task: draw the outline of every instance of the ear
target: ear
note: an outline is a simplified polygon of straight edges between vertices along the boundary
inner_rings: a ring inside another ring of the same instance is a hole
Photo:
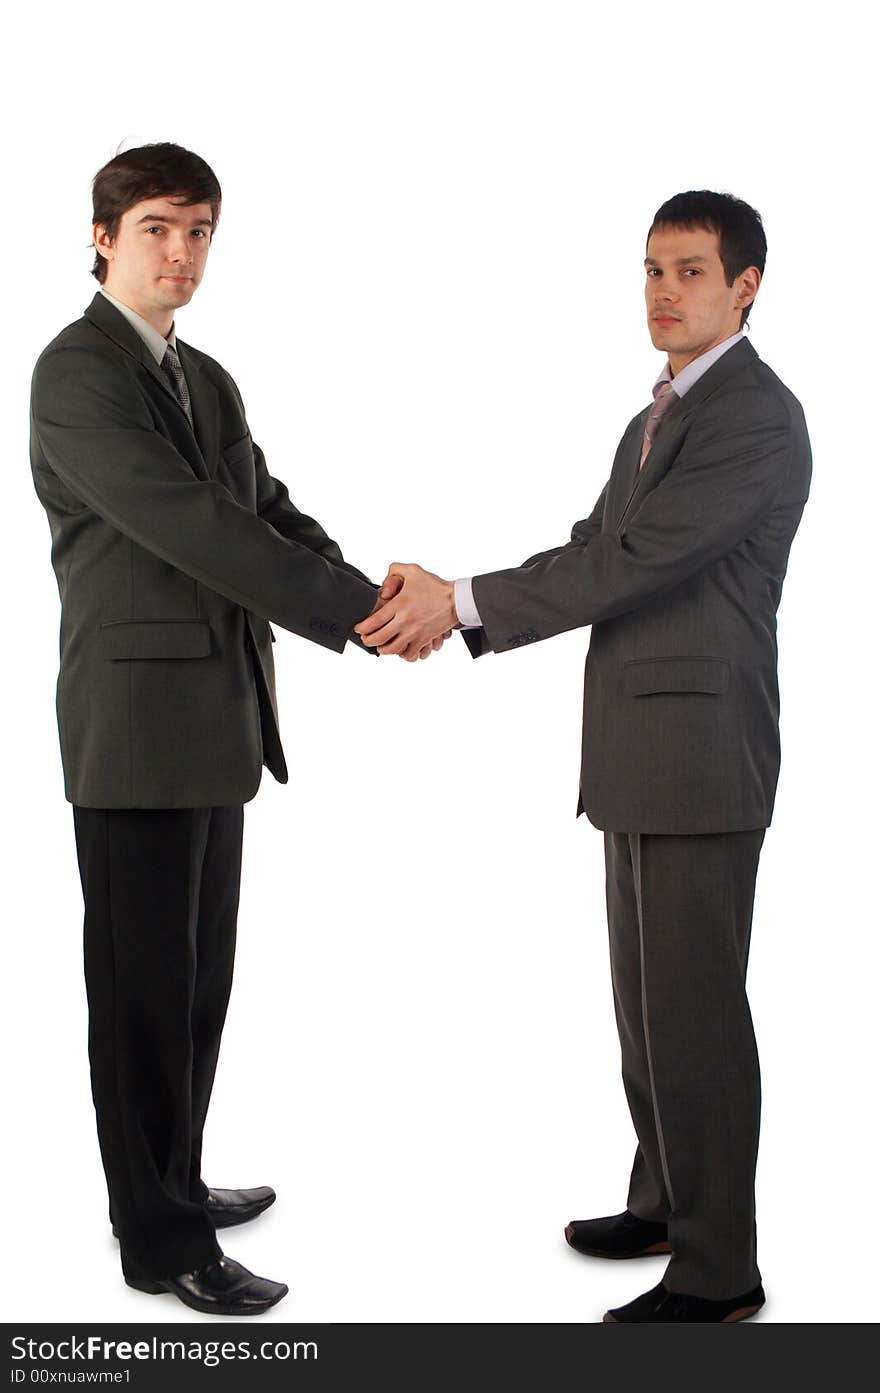
[[[93,225],[93,243],[98,254],[108,261],[112,261],[114,256],[112,239],[108,236],[105,224],[98,223]]]
[[[741,310],[752,304],[757,295],[761,280],[761,272],[756,266],[746,268],[736,279],[737,292],[736,299],[736,307]]]

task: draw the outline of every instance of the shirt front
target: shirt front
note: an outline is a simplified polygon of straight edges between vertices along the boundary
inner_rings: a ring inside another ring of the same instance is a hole
[[[654,394],[664,382],[671,382],[674,390],[679,398],[684,397],[687,392],[714,363],[744,337],[743,330],[738,332],[711,348],[688,364],[677,374],[673,374],[668,359],[654,386]],[[473,596],[471,577],[454,581],[454,603],[459,624],[463,628],[483,627]]]

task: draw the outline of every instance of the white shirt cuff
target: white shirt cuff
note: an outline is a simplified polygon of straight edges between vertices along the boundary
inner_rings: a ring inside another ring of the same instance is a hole
[[[472,582],[470,578],[454,580],[454,602],[458,620],[462,628],[477,628],[482,627],[482,622],[473,597]]]

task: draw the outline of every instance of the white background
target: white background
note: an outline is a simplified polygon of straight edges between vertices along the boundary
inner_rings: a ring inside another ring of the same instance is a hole
[[[380,580],[389,560],[416,560],[448,577],[496,568],[563,541],[601,492],[618,438],[663,366],[643,323],[643,239],[656,206],[682,188],[730,189],[762,211],[770,245],[765,280],[752,316],[752,344],[804,403],[814,448],[814,488],[794,547],[780,615],[783,767],[759,876],[749,985],[763,1065],[764,1115],[758,1186],[759,1256],[774,1323],[875,1320],[876,718],[874,569],[877,459],[875,81],[862,5],[594,6],[546,0],[252,4],[243,6],[24,7],[7,33],[4,277],[4,921],[6,1320],[205,1320],[175,1302],[126,1289],[108,1227],[87,1070],[79,888],[71,811],[63,796],[54,711],[58,609],[45,516],[33,492],[27,460],[28,377],[39,350],[91,300],[89,180],[119,146],[171,138],[200,152],[218,172],[225,199],[207,275],[178,332],[225,364],[242,388],[253,433],[299,506],[316,514],[354,562]],[[292,1287],[267,1320],[591,1322],[660,1279],[663,1263],[605,1264],[577,1257],[561,1240],[566,1221],[623,1208],[633,1140],[621,1084],[607,959],[601,834],[575,817],[585,631],[473,663],[459,638],[429,663],[377,662],[350,648],[342,658],[281,631],[275,653],[290,785],[265,783],[248,810],[237,975],[205,1144],[209,1184],[275,1184],[280,1199],[268,1216],[223,1238],[230,1255]]]

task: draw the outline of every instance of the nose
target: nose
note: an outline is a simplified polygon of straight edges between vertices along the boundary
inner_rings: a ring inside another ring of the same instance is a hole
[[[168,250],[168,260],[177,265],[189,265],[193,259],[193,250],[191,240],[184,234],[169,237]]]
[[[654,277],[652,288],[652,296],[655,306],[675,303],[679,297],[677,289],[672,281]]]

